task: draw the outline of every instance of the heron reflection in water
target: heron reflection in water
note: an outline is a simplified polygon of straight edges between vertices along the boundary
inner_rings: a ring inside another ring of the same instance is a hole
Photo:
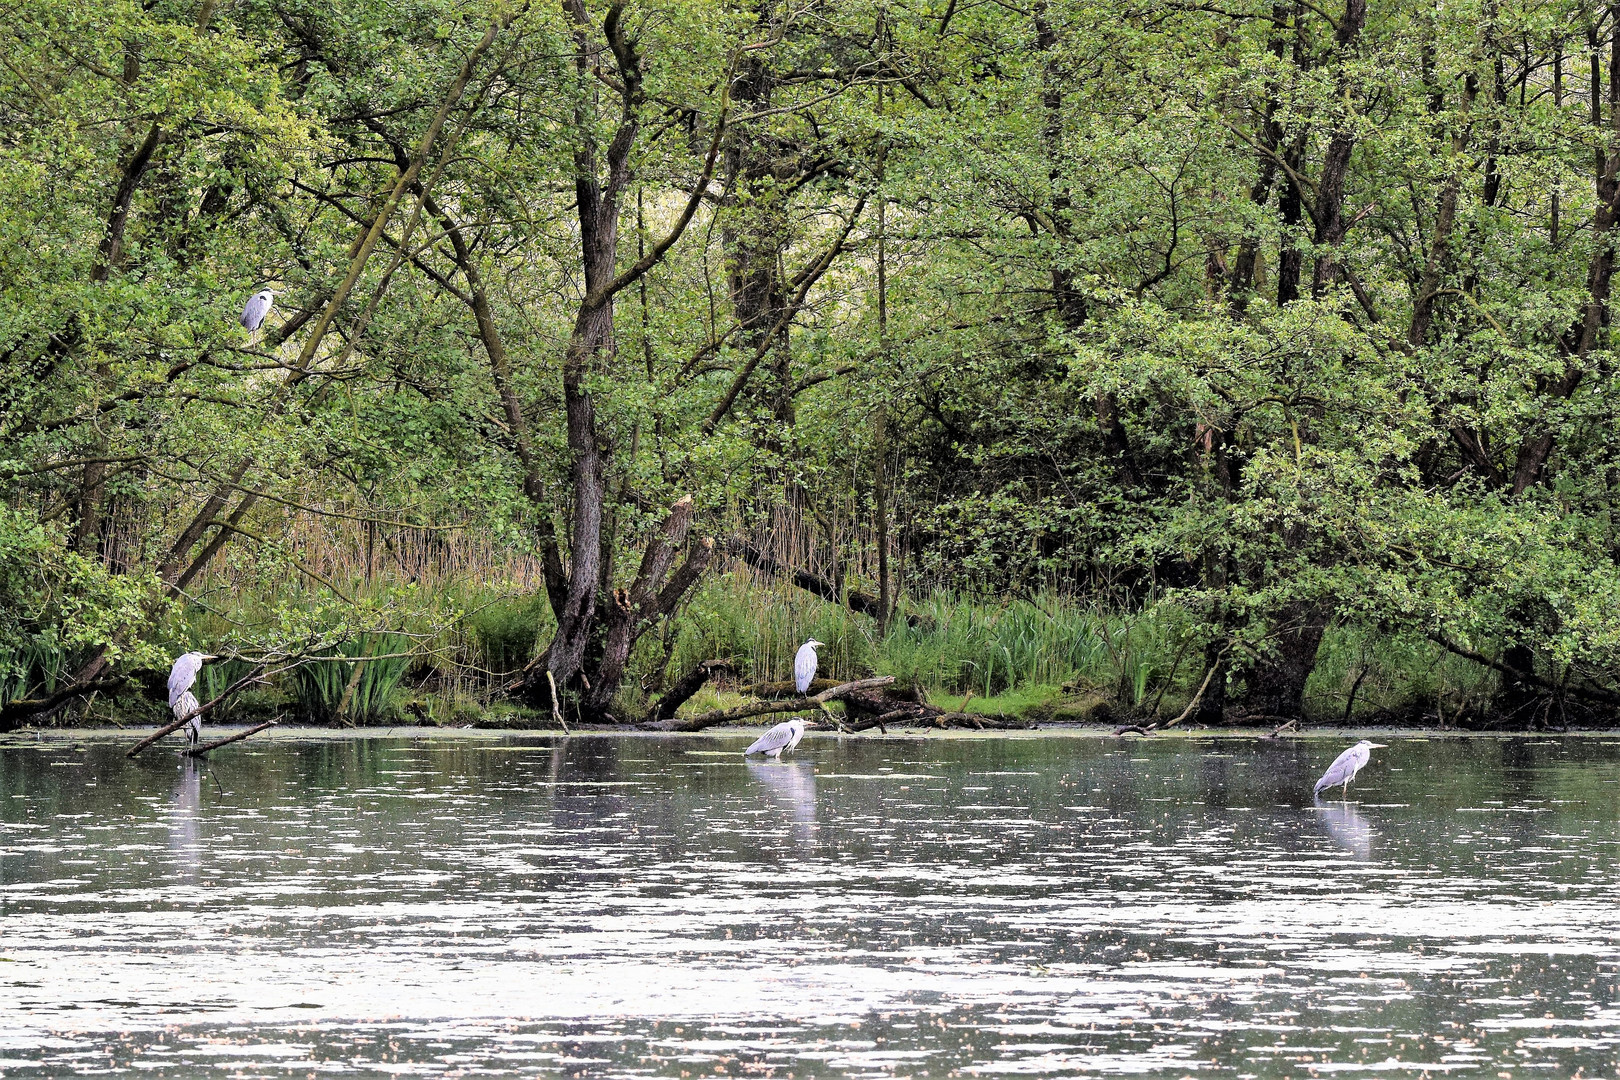
[[[761,783],[787,819],[791,820],[793,838],[803,844],[814,840],[817,827],[816,789],[814,766],[808,762],[796,762],[790,763],[749,761],[747,767],[751,779]]]
[[[181,759],[181,772],[172,799],[169,826],[169,845],[175,861],[188,880],[194,880],[201,867],[202,843],[199,835],[202,803],[202,770],[196,759],[188,756]]]
[[[1325,804],[1318,800],[1317,806],[1323,825],[1334,844],[1359,860],[1367,860],[1371,854],[1371,848],[1376,832],[1368,821],[1350,803]]]

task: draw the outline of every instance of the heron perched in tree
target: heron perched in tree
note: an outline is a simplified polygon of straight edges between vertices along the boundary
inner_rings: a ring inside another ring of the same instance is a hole
[[[818,663],[816,648],[824,644],[812,638],[800,647],[796,654],[794,662],[794,678],[796,689],[801,695],[807,692],[814,678]]]
[[[1346,796],[1350,783],[1361,769],[1368,763],[1371,749],[1386,748],[1386,744],[1377,744],[1367,740],[1362,740],[1339,755],[1316,783],[1313,794],[1320,794],[1324,789],[1341,785]]]
[[[783,752],[795,748],[805,733],[805,722],[801,719],[796,717],[773,727],[748,747],[745,751],[745,755],[761,754],[779,759]]]
[[[257,332],[273,307],[274,294],[271,289],[267,288],[255,294],[247,301],[240,317],[240,324],[251,332]]]
[[[168,698],[170,707],[177,721],[198,710],[199,704],[191,690],[205,661],[217,659],[215,655],[193,651],[182,654],[174,661],[168,681]],[[202,721],[200,715],[192,715],[185,726],[190,744],[194,749],[200,740]]]

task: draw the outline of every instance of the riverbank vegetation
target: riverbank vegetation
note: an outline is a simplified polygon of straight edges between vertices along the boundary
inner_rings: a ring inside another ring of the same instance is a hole
[[[291,712],[316,722],[632,722],[680,688],[699,709],[784,676],[797,643],[817,636],[829,678],[879,676],[939,707],[1024,720],[1181,718],[1189,723],[1375,720],[1520,727],[1611,721],[1620,698],[1619,441],[1609,310],[1620,207],[1620,30],[1614,8],[1581,2],[1422,4],[1040,0],[1024,7],[957,0],[376,3],[29,1],[0,45],[0,686],[0,726],[144,717],[173,653],[195,646],[233,658],[204,670],[207,691],[261,668],[262,684],[219,708]],[[257,331],[237,323],[247,297],[270,287],[275,309]]]

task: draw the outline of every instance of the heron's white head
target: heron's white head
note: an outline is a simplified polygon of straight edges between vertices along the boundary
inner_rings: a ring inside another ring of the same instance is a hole
[[[812,638],[806,641],[805,645],[814,648],[823,646],[825,644]]]
[[[1358,745],[1367,749],[1382,748],[1387,748],[1387,744],[1379,744],[1363,739]]]

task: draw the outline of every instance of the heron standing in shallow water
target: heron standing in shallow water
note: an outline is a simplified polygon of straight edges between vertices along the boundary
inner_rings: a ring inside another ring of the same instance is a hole
[[[771,728],[744,751],[745,755],[761,754],[779,759],[784,751],[791,750],[799,743],[805,733],[805,721],[796,717]]]
[[[1377,744],[1367,740],[1362,740],[1339,755],[1315,785],[1312,795],[1318,795],[1326,788],[1342,786],[1343,790],[1342,795],[1347,796],[1348,786],[1362,768],[1368,763],[1371,749],[1386,748],[1386,744]]]
[[[171,709],[177,720],[195,712],[200,705],[191,690],[203,665],[207,660],[218,659],[215,655],[192,651],[181,655],[174,661],[168,681],[168,698]],[[192,715],[184,727],[193,750],[200,741],[202,722],[201,715]]]

